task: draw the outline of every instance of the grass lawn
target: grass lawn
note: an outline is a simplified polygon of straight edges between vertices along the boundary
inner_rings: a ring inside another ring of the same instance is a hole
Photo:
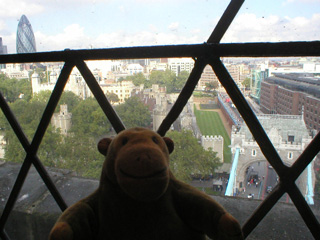
[[[213,111],[207,111],[197,110],[195,106],[194,109],[197,122],[198,125],[203,136],[204,135],[221,135],[224,139],[224,162],[229,163],[231,162],[231,157],[232,157],[230,148],[228,146],[231,144],[230,139],[225,129],[221,119],[218,113]]]

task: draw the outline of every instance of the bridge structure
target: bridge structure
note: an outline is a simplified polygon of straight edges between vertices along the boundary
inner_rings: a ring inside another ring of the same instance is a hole
[[[274,145],[285,165],[290,166],[292,165],[312,140],[312,138],[303,120],[303,116],[293,115],[273,115],[261,114],[257,116],[271,141]],[[231,134],[231,149],[233,157],[233,161],[225,194],[227,196],[236,196],[245,190],[247,183],[247,176],[248,170],[253,164],[267,161],[265,157],[261,151],[259,146],[253,137],[245,123],[240,126],[233,126]],[[300,175],[296,182],[302,193],[304,193],[306,201],[311,205],[315,204],[313,200],[314,193],[315,177],[313,173],[313,161]]]

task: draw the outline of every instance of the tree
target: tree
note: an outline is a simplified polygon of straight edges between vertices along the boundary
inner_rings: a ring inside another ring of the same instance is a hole
[[[28,101],[31,98],[32,94],[32,90],[30,81],[27,79],[23,79],[19,80],[14,78],[10,79],[6,75],[2,74],[0,74],[0,91],[8,102],[13,102],[20,98],[23,98]]]
[[[64,91],[62,94],[61,99],[60,97],[59,105],[66,104],[68,105],[68,111],[71,112],[73,111],[76,106],[80,103],[81,99],[81,98],[72,92],[70,91]],[[59,112],[59,109],[58,110]]]
[[[113,93],[107,93],[106,96],[108,100],[112,103],[120,102],[119,101],[119,99],[117,94]]]
[[[214,91],[218,88],[219,84],[217,80],[213,81],[211,81],[205,84],[206,88],[206,91]]]
[[[175,146],[174,151],[170,157],[170,167],[175,176],[179,179],[183,181],[190,181],[192,174],[199,174],[203,176],[213,174],[215,170],[220,164],[219,159],[216,155],[217,153],[210,150],[204,150],[197,140],[193,135],[191,131],[183,130],[182,132],[172,131],[168,132],[167,136],[171,138],[174,142]]]
[[[30,143],[37,128],[43,113],[46,103],[37,101],[28,102],[22,99],[20,99],[9,105],[10,106],[22,128]],[[54,131],[52,127],[49,126],[42,141],[37,154],[44,164],[48,166],[53,166],[57,158],[56,152],[55,152],[61,142],[61,138],[60,134]],[[5,155],[6,160],[16,162],[22,162],[25,157],[25,152],[21,145],[21,144],[6,120],[5,120],[3,114],[0,120],[2,129],[3,127],[6,143],[7,141]]]
[[[126,102],[122,104],[115,107],[116,112],[117,112],[127,128],[136,127],[149,127],[152,120],[151,115],[148,109],[138,97],[134,96],[129,98],[124,101]]]
[[[88,136],[84,134],[83,135],[77,134],[78,135],[72,134],[64,137],[64,143],[58,148],[60,159],[58,163],[57,162],[57,167],[73,170],[74,171],[81,176],[97,178],[100,176],[101,169],[104,159],[102,155],[98,152],[97,148],[97,144],[94,138]]]
[[[176,76],[174,72],[168,69],[164,70],[166,71],[153,71],[150,75],[150,84],[158,84],[162,86],[166,86],[167,88],[167,92],[173,92],[175,84],[176,78]]]
[[[186,71],[181,71],[177,77],[174,87],[174,89],[175,91],[180,90],[183,88],[189,76],[189,73]]]
[[[82,136],[84,135],[96,138],[109,132],[110,126],[111,126],[106,116],[100,107],[97,101],[93,98],[87,98],[79,103],[72,112],[72,123],[71,132],[77,135]]]
[[[246,89],[250,89],[250,85],[251,79],[248,77],[246,77],[242,83],[243,87],[244,85]]]
[[[31,102],[37,102],[48,103],[49,100],[52,92],[49,90],[46,90],[42,91],[38,92],[40,93],[35,93],[32,99],[31,98]]]
[[[143,73],[139,73],[129,76],[127,76],[125,80],[130,81],[132,81],[135,86],[138,86],[142,84],[147,84],[147,80]]]

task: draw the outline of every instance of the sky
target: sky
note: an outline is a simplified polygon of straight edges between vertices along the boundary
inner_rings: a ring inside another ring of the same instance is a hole
[[[19,19],[24,13],[31,24],[35,35],[37,51],[58,51],[66,49],[111,48],[115,47],[184,44],[197,44],[206,42],[229,3],[229,0],[114,0],[0,0],[0,35],[4,45],[7,45],[8,53],[16,53],[16,33]],[[320,0],[246,0],[237,15],[221,42],[225,43],[244,42],[312,41],[320,39]]]

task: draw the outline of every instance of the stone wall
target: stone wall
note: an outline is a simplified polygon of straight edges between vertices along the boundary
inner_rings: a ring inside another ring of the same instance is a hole
[[[9,218],[5,226],[5,230],[11,239],[38,240],[42,240],[47,239],[50,230],[61,212],[50,193],[47,190],[35,169],[31,168],[14,209]],[[247,239],[252,240],[288,239],[293,240],[314,239],[293,204],[277,203]],[[65,170],[50,169],[49,173],[52,177],[57,187],[69,205],[86,196],[92,192],[98,187],[98,180],[87,179],[73,176],[72,172]],[[262,202],[258,200],[240,198],[215,196],[214,198],[220,203],[239,220],[242,226]],[[20,164],[3,163],[0,167],[0,189],[1,193],[0,210],[2,212],[12,187],[20,168]],[[319,220],[320,217],[319,206],[312,206],[311,208]]]

